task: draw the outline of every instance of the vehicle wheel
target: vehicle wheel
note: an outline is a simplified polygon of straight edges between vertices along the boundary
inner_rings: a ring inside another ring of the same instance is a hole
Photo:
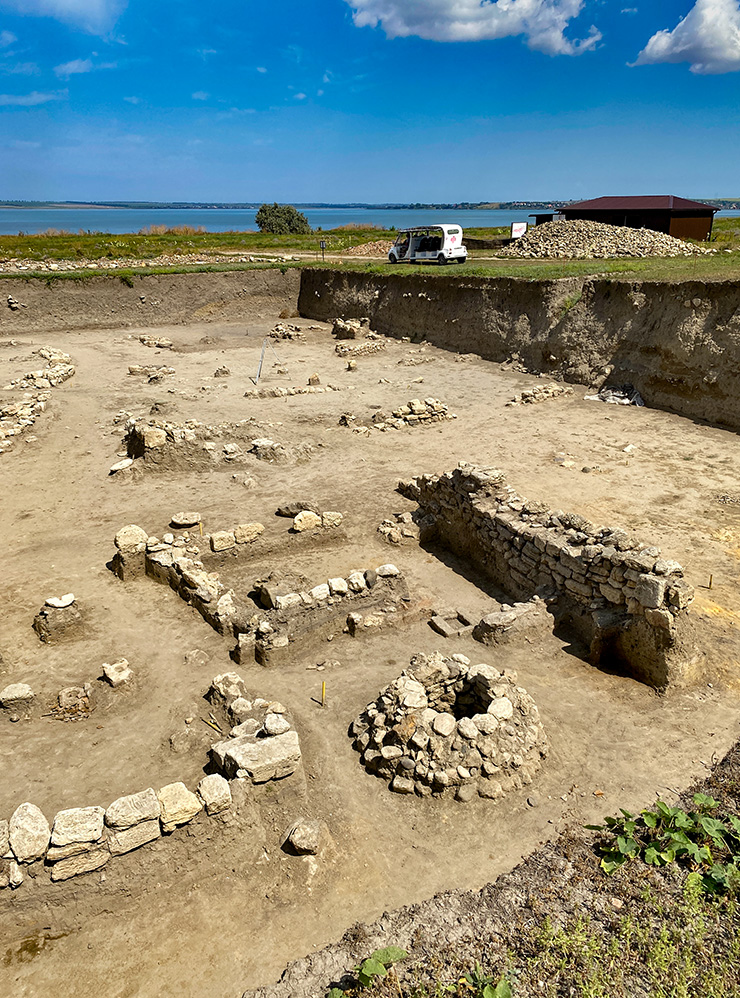
[[[437,261],[439,265],[446,265],[447,261],[447,259],[444,254],[440,253],[437,258]]]
[[[389,262],[392,264],[397,264],[398,260],[396,256],[392,254],[390,255],[389,256]]]
[[[457,258],[457,263],[461,265],[466,263],[467,259],[467,257],[463,257],[461,258]]]

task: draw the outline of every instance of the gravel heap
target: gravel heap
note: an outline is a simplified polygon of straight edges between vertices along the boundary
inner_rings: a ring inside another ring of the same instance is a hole
[[[590,258],[637,257],[677,257],[713,253],[713,250],[687,243],[666,234],[643,228],[637,229],[584,220],[552,221],[532,228],[525,236],[500,251],[503,256],[534,258]]]
[[[387,255],[394,243],[389,240],[377,240],[357,245],[346,250],[344,255],[355,256],[381,257]]]
[[[411,661],[411,668],[382,690],[379,696],[352,724],[350,731],[366,769],[390,782],[390,789],[398,793],[441,796],[454,794],[457,800],[467,802],[478,796],[496,800],[506,792],[530,784],[549,748],[536,705],[526,690],[517,685],[516,673],[482,664],[471,665],[465,656],[457,654],[447,659],[437,652],[427,656],[418,653]]]

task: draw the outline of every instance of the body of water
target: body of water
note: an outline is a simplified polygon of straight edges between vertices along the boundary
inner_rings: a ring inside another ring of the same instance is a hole
[[[75,232],[135,233],[151,225],[202,227],[211,232],[256,230],[255,209],[194,209],[64,208],[12,208],[0,208],[0,234],[37,233],[53,229]],[[310,208],[302,209],[313,229],[330,229],[353,223],[373,224],[385,228],[397,228],[443,222],[457,223],[465,229],[470,228],[508,226],[514,222],[533,222],[529,210],[473,209],[421,209],[341,208]],[[718,213],[717,217],[740,216],[740,211]]]

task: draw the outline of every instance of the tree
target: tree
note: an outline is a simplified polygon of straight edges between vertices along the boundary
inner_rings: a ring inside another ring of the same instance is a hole
[[[256,215],[256,223],[261,231],[280,235],[293,234],[310,234],[312,230],[306,217],[292,205],[280,205],[273,203],[272,205],[262,204]]]

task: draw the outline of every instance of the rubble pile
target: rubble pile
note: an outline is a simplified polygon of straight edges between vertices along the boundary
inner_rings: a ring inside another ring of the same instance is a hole
[[[371,355],[377,353],[386,349],[386,340],[372,340],[370,341],[355,345],[344,343],[337,343],[335,347],[335,352],[341,357],[350,357],[354,358]]]
[[[501,250],[500,256],[535,258],[582,258],[647,257],[686,257],[711,254],[714,250],[687,243],[672,236],[649,229],[638,229],[585,220],[553,221],[531,228],[525,236]]]
[[[393,245],[392,240],[383,240],[381,239],[357,245],[344,251],[344,255],[348,256],[371,257],[386,257]]]
[[[389,782],[391,791],[428,797],[453,796],[463,803],[478,797],[497,800],[507,792],[530,784],[548,753],[548,744],[536,705],[524,688],[517,685],[517,673],[483,664],[473,665],[463,654],[447,658],[437,652],[427,656],[420,653],[411,659],[410,668],[384,689],[352,724],[349,730],[365,769]]]
[[[343,387],[329,385],[325,386],[307,385],[308,386],[283,387],[279,386],[259,388],[247,390],[244,394],[244,398],[254,399],[277,398],[309,394],[320,394],[341,391]]]
[[[551,384],[539,386],[524,391],[506,403],[506,406],[512,406],[522,404],[530,404],[544,401],[548,399],[566,395],[572,395],[574,391],[572,387],[551,383]]]
[[[414,399],[394,410],[389,414],[379,410],[373,414],[371,424],[372,428],[382,431],[410,427],[442,421],[456,419],[456,414],[448,413],[448,406],[439,400],[431,397],[423,400]],[[351,413],[345,413],[340,416],[339,425],[352,426],[357,432],[369,431],[368,426],[356,425],[356,417]]]
[[[10,450],[16,438],[29,430],[34,424],[39,415],[45,411],[52,394],[51,389],[60,385],[75,375],[75,368],[69,355],[55,348],[44,346],[33,352],[46,362],[46,366],[38,370],[28,372],[21,377],[4,386],[3,390],[27,389],[20,398],[0,404],[0,454]]]

